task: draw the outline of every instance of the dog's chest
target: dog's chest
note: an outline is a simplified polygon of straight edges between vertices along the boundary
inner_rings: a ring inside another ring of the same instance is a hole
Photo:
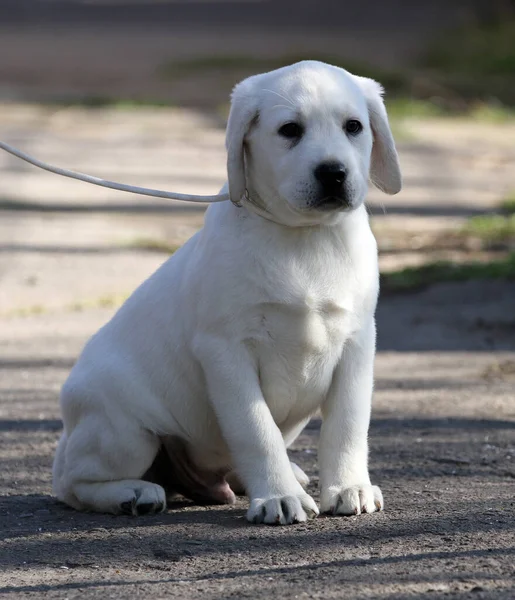
[[[260,306],[260,314],[261,318],[259,340],[270,350],[286,357],[293,368],[297,371],[331,352],[335,347],[339,347],[345,338],[351,331],[355,322],[353,308],[350,302],[346,305],[332,300],[324,299],[320,300],[309,293],[300,297],[285,303],[276,302],[264,303]]]
[[[287,299],[264,302],[259,305],[258,316],[259,321],[254,342],[257,353],[262,391],[278,424],[288,424],[304,418],[316,409],[327,393],[332,380],[334,368],[340,357],[345,340],[355,331],[358,321],[353,300],[349,294],[339,293],[317,294],[308,290],[303,290],[292,294]]]
[[[238,295],[249,300],[241,319],[231,319],[232,323],[244,323],[243,330],[238,333],[252,350],[256,361],[262,392],[276,422],[283,429],[300,422],[318,409],[327,395],[346,340],[356,333],[373,314],[377,295],[378,274],[375,241],[365,220],[362,224],[358,218],[351,232],[344,229],[283,232],[260,246],[260,253],[252,253],[252,261],[246,260],[243,279],[239,282]]]

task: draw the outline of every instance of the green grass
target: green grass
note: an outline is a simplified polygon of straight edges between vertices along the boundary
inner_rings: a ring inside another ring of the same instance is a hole
[[[74,312],[81,312],[85,310],[92,309],[108,308],[113,309],[118,308],[126,301],[130,294],[111,294],[109,295],[104,295],[100,297],[91,299],[87,299],[73,302],[73,303],[66,305],[65,309]]]
[[[407,97],[395,97],[390,100],[387,96],[386,101],[386,105],[390,120],[409,118],[422,118],[446,116],[450,114],[446,108],[434,101],[424,100]]]
[[[461,282],[473,280],[487,280],[496,279],[515,280],[515,252],[504,259],[487,262],[472,262],[460,264],[445,261],[432,263],[418,267],[410,267],[397,271],[381,274],[381,292],[401,292],[416,291],[436,283],[445,282]]]
[[[501,23],[482,25],[471,25],[452,31],[446,31],[436,38],[418,64],[410,70],[387,69],[332,54],[312,54],[292,53],[279,56],[257,57],[249,54],[200,56],[192,59],[167,61],[157,68],[157,75],[174,83],[189,78],[216,77],[216,88],[213,94],[214,110],[222,98],[228,97],[232,86],[247,76],[272,70],[306,59],[319,60],[377,80],[383,84],[387,92],[387,104],[393,120],[409,117],[420,118],[462,115],[480,121],[502,123],[515,117],[515,86],[515,19],[505,18]],[[66,106],[74,105],[95,108],[116,108],[122,110],[131,110],[143,107],[167,107],[181,105],[180,95],[172,101],[148,98],[128,99],[97,95],[59,103]],[[202,107],[209,106],[209,99],[204,99]]]
[[[9,310],[1,314],[0,316],[5,317],[21,317],[23,318],[45,314],[48,310],[42,305],[30,305],[25,307],[21,307],[14,309]]]
[[[515,192],[514,192],[504,200],[501,205],[501,210],[505,213],[510,214],[514,214],[515,212]]]
[[[453,97],[459,101],[468,103],[480,101],[490,104],[493,98],[506,106],[515,106],[515,17],[512,12],[512,16],[502,15],[496,21],[472,23],[457,29],[445,31],[433,41],[419,64],[422,77],[433,83],[437,95],[448,96],[451,102]]]
[[[444,30],[432,40],[427,49],[411,69],[385,68],[347,59],[342,55],[327,53],[304,53],[296,51],[282,55],[256,57],[249,53],[236,54],[206,55],[184,60],[169,60],[158,66],[156,75],[173,83],[208,76],[212,92],[206,96],[191,91],[185,93],[180,86],[170,86],[170,94],[178,94],[172,99],[141,98],[132,99],[95,95],[72,100],[65,99],[56,105],[130,110],[142,107],[164,107],[195,104],[213,109],[228,96],[233,85],[247,76],[272,70],[306,59],[320,60],[382,82],[387,92],[387,101],[392,118],[416,117],[420,118],[463,115],[477,120],[501,123],[514,118],[515,95],[515,17],[513,12],[490,22],[473,22],[456,29]]]
[[[174,103],[163,100],[150,98],[141,98],[137,99],[131,98],[120,98],[108,96],[99,96],[95,95],[91,96],[86,96],[70,99],[58,99],[49,103],[52,106],[69,108],[74,107],[96,109],[104,109],[109,108],[121,110],[135,110],[143,108],[170,108],[174,107]]]
[[[515,240],[515,213],[507,216],[503,215],[489,215],[473,217],[465,224],[462,230],[463,234],[479,238],[486,242],[503,242]]]
[[[515,120],[515,110],[494,102],[479,102],[466,106],[456,107],[438,99],[427,100],[410,97],[396,97],[390,98],[386,96],[386,104],[390,120],[394,121],[409,118],[419,119],[445,117],[464,117],[478,122],[497,123],[505,123]]]
[[[171,61],[164,64],[159,68],[159,72],[164,78],[173,79],[194,74],[211,73],[233,73],[237,76],[234,83],[243,77],[273,70],[304,60],[316,60],[328,63],[345,69],[351,72],[378,80],[391,92],[399,93],[406,89],[407,81],[404,75],[396,71],[372,66],[368,64],[346,60],[340,56],[321,54],[290,54],[281,56],[265,57],[256,57],[249,55],[228,55],[206,56],[180,61]]]
[[[105,308],[115,309],[120,307],[127,299],[131,295],[128,293],[123,293],[119,294],[106,294],[97,298],[89,298],[75,301],[61,307],[51,306],[44,306],[40,304],[36,304],[8,310],[0,314],[0,317],[7,318],[14,318],[19,317],[24,318],[47,314],[54,314],[62,312],[82,312],[86,310]]]
[[[510,107],[501,105],[497,102],[480,102],[472,105],[469,110],[465,112],[465,116],[469,117],[476,121],[496,124],[503,124],[515,120],[515,110]]]
[[[446,32],[437,39],[429,49],[422,63],[424,66],[450,73],[460,73],[478,76],[505,76],[512,77],[515,72],[515,18],[504,17],[489,23],[478,23],[459,28],[453,31]]]
[[[502,92],[512,87],[508,83],[511,79],[505,75],[493,86],[468,72],[450,73],[449,69],[437,69],[429,67],[435,63],[426,59],[427,65],[403,72],[348,60],[341,56],[329,55],[305,55],[291,54],[277,57],[255,57],[248,55],[223,55],[202,57],[181,61],[171,61],[164,64],[159,68],[159,74],[166,79],[176,80],[188,77],[215,74],[220,75],[220,84],[228,87],[245,77],[279,68],[306,59],[320,60],[346,69],[354,73],[377,80],[385,87],[387,106],[392,119],[399,119],[409,117],[420,118],[450,116],[466,116],[478,121],[501,122],[515,118],[515,112],[502,102],[503,94],[498,92],[499,85]],[[515,85],[513,85],[513,98],[515,102]]]
[[[48,307],[41,305],[31,305],[9,310],[3,313],[0,313],[0,317],[9,318],[24,318],[46,314],[53,314],[65,311],[80,312],[91,309],[100,309],[104,308],[113,309],[118,309],[131,294],[125,293],[123,294],[117,294],[105,295],[95,298],[78,300],[61,307]]]

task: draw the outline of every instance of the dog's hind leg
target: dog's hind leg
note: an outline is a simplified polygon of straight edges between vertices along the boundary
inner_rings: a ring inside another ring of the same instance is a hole
[[[141,479],[154,459],[159,447],[159,439],[152,433],[144,429],[128,415],[118,414],[116,424],[103,415],[93,415],[83,418],[69,434],[63,434],[54,463],[54,491],[59,499],[77,509],[120,514],[138,515],[163,511],[166,506],[165,490],[160,486]]]
[[[188,443],[177,436],[167,436],[162,438],[162,446],[151,467],[144,476],[145,480],[160,484],[164,487],[168,499],[178,494],[190,499],[199,504],[231,504],[235,502],[235,495],[225,478],[228,469],[214,471],[201,467],[193,460]]]

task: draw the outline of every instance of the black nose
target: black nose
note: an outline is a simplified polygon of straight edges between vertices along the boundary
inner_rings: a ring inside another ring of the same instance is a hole
[[[322,185],[324,189],[329,192],[337,192],[341,189],[346,177],[346,171],[343,165],[338,162],[326,162],[318,165],[314,172],[315,177]]]

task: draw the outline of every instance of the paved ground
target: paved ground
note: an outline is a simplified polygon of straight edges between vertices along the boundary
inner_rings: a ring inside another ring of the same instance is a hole
[[[85,338],[108,318],[110,311],[92,310],[3,321],[0,351],[1,452],[0,501],[3,572],[0,576],[0,592],[8,597],[89,598],[137,598],[147,595],[158,598],[261,598],[416,598],[514,598],[514,552],[514,372],[502,366],[515,364],[513,301],[515,286],[488,285],[467,287],[437,286],[427,294],[383,300],[379,314],[380,340],[374,413],[370,435],[372,477],[381,485],[387,501],[384,514],[347,518],[325,518],[285,529],[250,526],[244,521],[245,500],[230,508],[178,505],[159,517],[130,518],[80,514],[56,503],[50,496],[50,466],[60,426],[57,404],[57,392]],[[313,478],[312,492],[316,499],[318,422],[313,421],[290,454]]]
[[[261,528],[245,523],[245,499],[229,509],[178,504],[163,516],[135,518],[78,514],[51,499],[50,467],[60,427],[57,398],[60,387],[84,342],[112,313],[123,297],[167,257],[155,249],[159,244],[178,245],[202,224],[202,210],[104,191],[39,173],[7,156],[0,156],[2,198],[0,202],[0,481],[0,594],[20,598],[197,598],[414,598],[505,599],[514,598],[515,350],[514,285],[501,282],[438,285],[417,294],[384,297],[380,302],[376,395],[370,439],[372,478],[381,485],[387,502],[384,514],[347,518],[326,518],[287,528]],[[121,180],[185,191],[214,192],[224,177],[223,133],[215,119],[189,112],[51,110],[12,105],[0,114],[2,138],[50,161]],[[399,143],[407,189],[394,199],[372,192],[370,202],[382,251],[383,269],[421,262],[436,255],[423,241],[460,225],[467,216],[490,210],[513,184],[514,126],[474,126],[446,121],[409,124],[409,141]],[[291,455],[312,477],[312,492],[316,498],[318,421],[313,421],[294,447]]]

